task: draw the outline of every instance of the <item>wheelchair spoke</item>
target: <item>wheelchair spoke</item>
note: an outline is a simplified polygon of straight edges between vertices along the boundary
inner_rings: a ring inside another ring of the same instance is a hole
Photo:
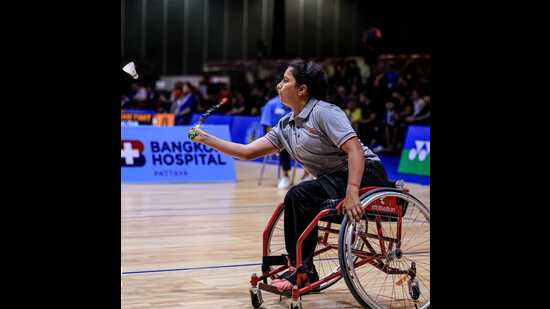
[[[386,287],[387,287],[386,282],[388,278],[388,275],[386,274],[383,285],[381,287],[382,292],[385,291]],[[381,294],[383,295],[385,294],[380,293],[380,288],[377,296],[377,297],[381,295]]]
[[[390,286],[392,286],[392,294],[391,294],[392,296],[390,300],[390,306],[389,308],[391,309],[393,304],[394,299],[396,299],[395,290],[395,276],[392,276],[392,283],[394,283]]]
[[[403,200],[407,206],[400,219],[377,212],[369,212],[367,219],[367,226],[364,230],[356,229],[355,223],[347,222],[341,238],[346,244],[343,261],[348,265],[342,269],[349,287],[355,291],[354,297],[362,303],[374,308],[425,308],[430,306],[430,283],[429,279],[430,255],[430,233],[429,210],[418,201],[406,194],[392,191],[386,193],[382,191],[368,197],[367,203],[374,202],[390,197],[395,197],[399,206],[404,204],[399,199]],[[414,288],[413,292],[417,293],[418,299],[413,299],[410,284],[417,284],[418,290]],[[416,267],[415,275],[411,278],[409,272],[414,260]]]
[[[409,288],[405,289],[405,285],[408,283],[404,282],[401,285],[400,283],[401,289],[402,294],[401,294],[403,299],[407,299],[408,297],[408,289]],[[400,261],[401,266],[404,266],[401,264],[404,264]],[[408,278],[408,276],[405,277]]]
[[[426,228],[428,228],[427,231],[423,228],[424,224],[424,223],[415,229],[414,233],[408,233],[408,231],[404,231],[401,233],[410,235],[404,242],[404,243],[408,243],[410,240],[414,239],[417,234],[420,231],[418,230],[423,230],[424,232],[422,233],[429,235],[429,226]],[[414,222],[416,222],[416,220],[420,214],[423,214],[419,211],[415,213],[417,214],[416,215],[413,221]],[[406,238],[403,236],[402,234],[402,238]],[[416,210],[416,206],[414,209]]]

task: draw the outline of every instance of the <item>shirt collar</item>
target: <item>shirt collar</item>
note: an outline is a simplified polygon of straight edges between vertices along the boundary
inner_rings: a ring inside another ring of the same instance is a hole
[[[310,98],[302,110],[299,114],[295,116],[293,111],[290,118],[290,121],[294,122],[295,120],[295,118],[300,118],[301,120],[305,120],[309,115],[312,111],[315,105],[317,104],[318,100],[313,98]]]

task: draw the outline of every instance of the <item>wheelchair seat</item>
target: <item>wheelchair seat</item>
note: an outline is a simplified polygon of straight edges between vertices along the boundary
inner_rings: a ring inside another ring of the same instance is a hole
[[[335,212],[334,214],[330,214],[321,218],[320,221],[331,223],[340,224],[344,218],[344,214],[338,214]],[[327,199],[321,206],[321,210],[328,209],[332,209],[336,210],[337,205],[344,199]],[[387,184],[386,188],[403,188],[404,184],[403,180],[399,180],[393,181],[389,180]],[[365,187],[360,189],[360,195],[372,189],[377,188],[383,188],[381,187]]]

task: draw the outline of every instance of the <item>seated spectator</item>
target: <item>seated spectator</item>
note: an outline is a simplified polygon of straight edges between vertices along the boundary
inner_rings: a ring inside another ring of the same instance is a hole
[[[332,102],[332,103],[336,105],[342,109],[344,109],[346,108],[346,104],[348,100],[347,98],[346,91],[345,87],[342,85],[338,85],[336,89],[337,89],[337,92]]]
[[[416,98],[413,102],[414,106],[414,110],[413,114],[407,117],[406,120],[409,124],[425,125],[429,124],[429,122],[431,115],[429,103],[431,97],[427,96],[423,98],[419,96],[417,91],[413,91],[413,98]]]
[[[356,132],[359,132],[359,124],[362,118],[362,111],[353,97],[348,100],[346,109],[344,109],[344,111],[350,120],[351,123]]]
[[[394,102],[388,100],[385,104],[385,109],[383,121],[384,131],[384,147],[383,151],[388,153],[392,153],[395,151],[396,147],[397,123],[397,115]]]
[[[156,109],[158,113],[169,113],[171,109],[171,102],[168,97],[168,96],[164,91],[160,91],[157,98],[156,99]]]
[[[148,92],[146,88],[143,84],[140,84],[137,88],[137,89],[134,96],[133,95],[133,100],[140,102],[144,102],[147,100],[148,96]]]
[[[360,139],[364,142],[370,147],[376,148],[379,143],[380,137],[378,125],[377,113],[373,106],[372,102],[364,92],[359,95],[359,106],[361,109],[362,118],[360,120],[357,133],[359,134]]]

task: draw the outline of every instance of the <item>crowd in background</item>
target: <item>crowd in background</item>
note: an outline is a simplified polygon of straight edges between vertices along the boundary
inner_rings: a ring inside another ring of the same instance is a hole
[[[345,111],[362,141],[375,151],[396,154],[401,152],[407,128],[410,124],[430,125],[431,111],[430,57],[426,55],[382,55],[370,65],[365,62],[363,57],[309,59],[323,65],[328,78],[327,101],[340,107]],[[201,113],[225,97],[230,99],[231,104],[224,105],[217,113],[232,115],[260,115],[263,105],[276,95],[275,86],[284,71],[286,60],[272,60],[268,61],[255,61],[237,65],[239,74],[232,74],[231,84],[211,83],[210,74],[205,74],[196,88],[190,82],[178,81],[170,91],[155,89],[155,85],[134,83],[128,91],[121,95],[121,109],[142,109],[165,113],[173,113],[176,117],[176,125],[189,125],[193,113]]]

